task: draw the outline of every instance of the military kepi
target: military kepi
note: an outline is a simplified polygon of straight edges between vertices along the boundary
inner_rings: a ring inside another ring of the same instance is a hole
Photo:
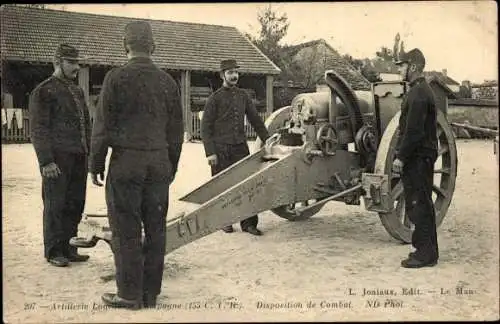
[[[153,35],[151,26],[148,22],[144,21],[134,21],[129,23],[125,27],[125,34],[124,39],[127,44],[140,43],[146,43],[153,44]]]
[[[77,61],[82,60],[84,58],[79,55],[79,51],[73,46],[66,44],[59,44],[55,52],[55,57],[61,59]]]
[[[236,60],[232,59],[228,59],[226,60],[222,60],[220,63],[220,71],[224,71],[230,69],[238,68],[241,67],[237,64]]]
[[[396,61],[395,64],[398,65],[405,63],[414,64],[420,64],[424,66],[425,66],[425,58],[423,54],[420,49],[416,48],[413,49],[405,53],[400,56],[399,60]]]

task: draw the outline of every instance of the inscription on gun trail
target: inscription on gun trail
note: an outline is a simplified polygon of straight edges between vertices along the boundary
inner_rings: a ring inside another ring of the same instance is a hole
[[[225,201],[221,207],[223,209],[229,208],[236,207],[240,206],[245,200],[252,202],[255,196],[263,191],[263,187],[267,184],[267,179],[262,178],[255,181],[257,182],[250,183],[248,187],[243,187],[242,190],[234,194],[234,196],[230,197]]]

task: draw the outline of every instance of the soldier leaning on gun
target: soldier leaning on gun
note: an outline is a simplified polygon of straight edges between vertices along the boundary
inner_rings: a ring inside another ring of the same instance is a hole
[[[231,59],[220,61],[220,76],[223,81],[223,86],[211,95],[208,99],[204,109],[201,126],[202,137],[206,155],[211,166],[213,176],[234,164],[249,154],[246,135],[244,128],[244,120],[245,114],[263,142],[270,136],[250,97],[244,90],[237,87],[237,83],[239,78],[237,61]],[[257,229],[258,216],[254,215],[239,222],[242,230],[254,235],[262,235],[261,231]],[[223,228],[224,232],[229,233],[233,232],[232,224]]]
[[[152,61],[151,56],[155,48],[151,27],[148,23],[139,21],[128,24],[125,29],[124,44],[129,60],[125,66],[113,69],[106,75],[95,115],[91,149],[90,170],[94,184],[100,186],[104,177],[105,163],[108,147],[113,147],[106,182],[106,198],[110,228],[112,233],[111,243],[115,261],[117,293],[105,293],[101,298],[108,306],[136,309],[143,307],[154,307],[162,286],[166,241],[166,221],[169,199],[169,187],[175,176],[181,152],[183,140],[183,119],[179,88],[171,76],[157,67]],[[145,240],[141,242],[142,232],[144,226]]]
[[[413,49],[404,55],[396,64],[400,65],[402,79],[409,82],[410,89],[403,99],[399,124],[399,139],[396,156],[393,166],[394,172],[400,173],[404,188],[405,202],[405,210],[410,220],[415,226],[412,236],[412,245],[416,250],[410,253],[407,259],[401,262],[402,266],[408,268],[418,268],[426,266],[432,266],[436,264],[439,256],[436,228],[436,218],[434,206],[432,199],[432,191],[434,171],[434,164],[437,158],[438,143],[437,134],[437,120],[435,98],[432,90],[422,73],[425,66],[425,59],[420,49]]]
[[[85,203],[87,175],[87,162],[90,143],[90,121],[88,109],[82,89],[75,82],[79,69],[79,53],[77,49],[67,44],[60,44],[56,50],[54,58],[54,71],[53,75],[41,83],[31,92],[29,106],[30,116],[31,140],[35,149],[42,177],[43,219],[43,230],[45,253],[45,258],[54,266],[66,266],[71,262],[80,262],[88,260],[88,256],[78,254],[77,249],[69,245],[70,238],[77,235],[78,224],[80,223]]]

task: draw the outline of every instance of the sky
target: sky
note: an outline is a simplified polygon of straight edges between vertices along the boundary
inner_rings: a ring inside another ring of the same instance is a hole
[[[454,1],[354,2],[331,2],[223,3],[204,3],[188,4],[184,3],[150,4],[78,4],[48,5],[49,8],[98,14],[232,26],[257,36],[258,28],[257,14],[269,5],[279,13],[287,15],[290,25],[283,43],[291,45],[322,38],[341,54],[349,54],[356,58],[375,58],[375,53],[382,45],[392,49],[395,35],[399,32],[407,50],[416,47],[420,48],[426,57],[427,63],[426,70],[441,70],[446,69],[449,76],[459,82],[466,80],[481,82],[485,80],[498,80],[498,63],[497,6],[495,1],[482,0],[478,1]]]

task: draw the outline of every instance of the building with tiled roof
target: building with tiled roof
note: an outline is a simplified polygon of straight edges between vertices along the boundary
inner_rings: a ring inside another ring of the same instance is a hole
[[[387,61],[379,57],[373,59],[367,59],[363,60],[364,67],[366,67],[373,71],[377,73],[379,77],[382,81],[395,81],[400,80],[399,70],[395,63],[391,61]]]
[[[252,95],[260,111],[273,111],[272,92],[273,78],[282,71],[243,35],[235,27],[168,21],[130,18],[5,5],[1,8],[1,48],[3,89],[13,94],[15,107],[26,108],[28,95],[34,87],[52,73],[52,57],[57,44],[65,42],[77,47],[86,58],[79,75],[79,82],[91,103],[95,100],[105,75],[111,68],[126,63],[127,59],[123,45],[123,33],[126,23],[135,20],[146,20],[152,25],[156,46],[152,59],[159,67],[169,72],[179,83],[183,100],[187,129],[191,129],[190,120],[191,112],[203,109],[203,100],[222,83],[218,75],[220,59],[235,58],[241,66],[240,87],[247,89]]]
[[[377,58],[370,60],[364,60],[364,64],[368,65],[371,69],[379,74],[380,78],[384,81],[391,81],[400,80],[399,70],[397,66],[394,62],[390,61],[383,60],[382,58]],[[454,92],[458,92],[459,90],[460,83],[459,83],[447,75],[447,70],[443,69],[442,71],[423,71],[424,75],[428,80],[433,79],[437,79],[444,84]]]
[[[448,76],[447,70],[445,69],[441,70],[443,71],[424,71],[424,74],[427,76],[433,76],[438,78],[446,84],[449,85],[460,85],[460,83]]]
[[[126,63],[122,39],[125,25],[133,20],[146,20],[151,24],[157,45],[154,55],[154,61],[161,67],[169,70],[218,71],[220,59],[226,57],[234,57],[241,65],[242,73],[275,75],[280,72],[279,68],[257,49],[234,27],[181,22],[142,19],[33,8],[5,6],[2,9],[2,55],[10,60],[41,62],[51,62],[55,46],[62,42],[69,42],[78,47],[82,54],[88,57],[88,65],[107,65],[114,66]]]
[[[459,92],[460,83],[453,79],[449,76],[446,69],[441,70],[443,71],[424,71],[424,74],[427,78],[434,77],[438,79],[445,84],[454,92]]]
[[[293,64],[301,70],[296,73],[302,77],[301,81],[305,83],[307,87],[318,84],[319,85],[324,84],[324,72],[328,70],[334,70],[341,75],[354,90],[371,90],[371,83],[355,68],[350,64],[332,47],[323,39],[320,39],[296,45],[290,46],[286,49],[286,55],[292,58]]]

